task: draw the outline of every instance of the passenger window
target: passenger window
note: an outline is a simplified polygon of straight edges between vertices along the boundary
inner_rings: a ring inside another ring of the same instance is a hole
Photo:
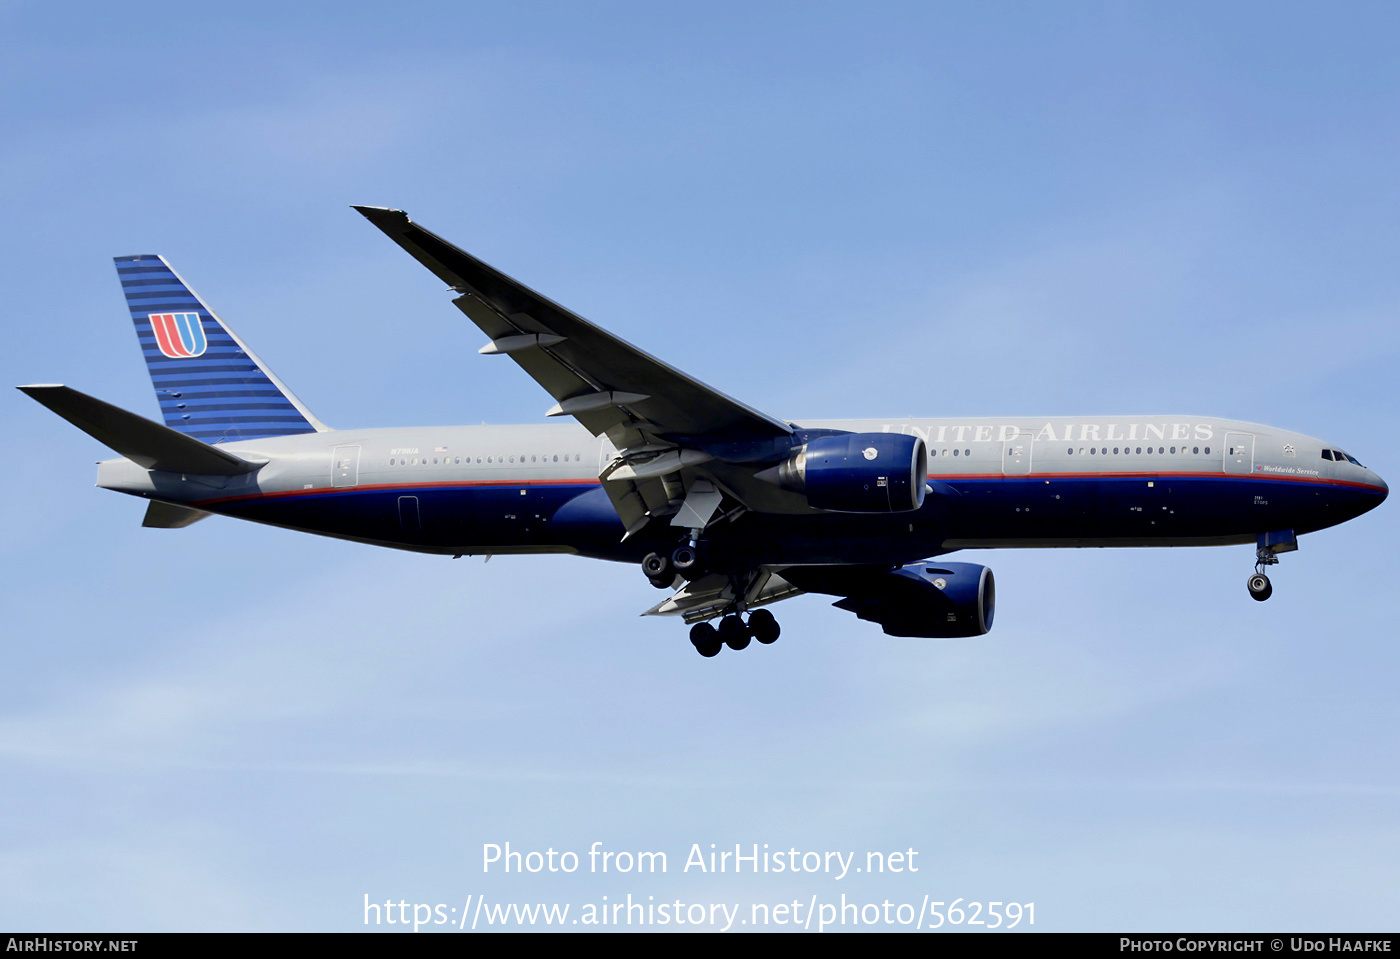
[[[1176,452],[1176,446],[1175,448],[1174,446],[1170,448],[1170,452],[1173,454],[1177,453]]]
[[[1067,455],[1073,455],[1074,451],[1073,448],[1069,448],[1068,450],[1067,448]]]
[[[957,457],[959,455],[959,451],[955,449],[954,451],[953,449],[953,456]]]
[[[1136,448],[1136,454],[1140,454],[1142,453],[1142,449],[1143,448],[1140,447]]]
[[[1199,447],[1193,447],[1192,449],[1192,453],[1195,454],[1199,454]]]

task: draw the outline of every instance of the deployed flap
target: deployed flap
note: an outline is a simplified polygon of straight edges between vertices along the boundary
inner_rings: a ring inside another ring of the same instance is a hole
[[[641,615],[681,615],[686,623],[693,623],[720,615],[731,609],[736,599],[734,588],[728,577],[717,574],[710,574],[688,582],[667,599],[647,610]],[[750,609],[780,601],[798,595],[802,592],[773,571],[765,570],[753,579],[743,599],[745,608]]]
[[[39,384],[17,388],[110,448],[146,469],[192,474],[230,476],[241,475],[258,469],[264,463],[250,461],[63,385]]]
[[[622,424],[635,424],[640,431],[660,437],[731,439],[786,436],[791,427],[714,389],[598,327],[415,224],[400,210],[358,206],[354,208],[461,295],[454,303],[491,338],[490,352],[508,354],[558,401],[562,412],[571,413],[596,435]]]
[[[150,501],[142,525],[149,528],[184,528],[211,515],[205,511],[158,501]]]

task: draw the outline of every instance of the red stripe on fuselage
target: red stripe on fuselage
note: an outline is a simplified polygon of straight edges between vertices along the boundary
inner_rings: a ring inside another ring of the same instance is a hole
[[[1295,477],[1259,474],[1233,474],[1202,472],[1142,472],[1076,473],[1038,473],[1010,476],[999,473],[969,474],[929,474],[930,479],[952,484],[961,481],[993,481],[1127,479],[1157,480],[1178,478],[1240,481],[1305,483],[1358,489],[1375,493],[1385,493],[1385,488],[1363,483],[1318,477]],[[268,492],[195,501],[194,505],[218,505],[237,502],[307,496],[393,490],[508,488],[553,486],[599,486],[601,482],[595,478],[570,479],[515,479],[423,482],[417,483],[368,484],[349,487],[321,487],[310,489]]]
[[[196,501],[200,505],[213,505],[244,501],[344,493],[395,490],[449,489],[460,488],[508,488],[550,486],[601,486],[598,478],[578,479],[540,480],[444,481],[417,483],[369,484],[345,487],[330,487],[261,493]]]
[[[999,473],[967,474],[929,474],[929,478],[949,483],[959,480],[1003,480],[1098,479],[1142,479],[1149,480],[1178,478],[1241,481],[1291,482],[1354,488],[1377,493],[1387,492],[1385,488],[1366,483],[1321,477],[1280,475],[1269,473],[1255,473],[1243,474],[1216,472],[1184,471],[1136,472],[1079,472],[1037,473],[1010,475]]]

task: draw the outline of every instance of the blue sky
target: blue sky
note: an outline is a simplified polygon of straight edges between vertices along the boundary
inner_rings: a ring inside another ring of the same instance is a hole
[[[8,383],[63,382],[149,416],[156,412],[109,257],[161,252],[331,426],[540,421],[550,399],[512,364],[476,355],[480,343],[431,277],[347,207],[392,205],[539,290],[729,393],[781,417],[1184,412],[1259,421],[1324,437],[1395,478],[1400,139],[1399,10],[1388,4],[707,4],[701,11],[646,4],[244,4],[225,7],[0,4],[0,160]],[[356,929],[370,899],[615,901],[618,896],[773,902],[808,896],[1036,902],[1036,929],[1350,930],[1395,927],[1400,865],[1392,506],[1308,538],[1278,568],[1268,604],[1245,594],[1252,550],[1045,551],[963,556],[996,569],[999,615],[988,637],[948,642],[894,639],[811,596],[783,604],[780,643],[702,662],[675,622],[636,618],[657,596],[634,569],[555,556],[450,562],[214,519],[182,531],[142,530],[141,504],[91,488],[97,444],[16,392],[0,409],[12,455],[1,500],[5,670],[0,675],[0,923],[11,930]],[[921,872],[897,877],[702,877],[678,871],[692,843],[823,850],[919,849]],[[664,849],[673,863],[664,878],[482,876],[483,842],[523,849]]]

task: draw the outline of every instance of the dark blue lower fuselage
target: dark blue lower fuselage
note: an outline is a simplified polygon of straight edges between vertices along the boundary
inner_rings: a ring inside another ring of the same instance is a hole
[[[1258,533],[1289,528],[1300,534],[1332,526],[1372,509],[1386,497],[1384,489],[1353,483],[1215,474],[1136,474],[1127,476],[945,477],[947,493],[928,495],[921,510],[891,514],[749,515],[711,529],[711,539],[737,560],[760,564],[905,562],[957,549],[978,547],[1203,545],[1253,541]],[[604,490],[595,483],[409,484],[387,487],[337,489],[212,500],[200,507],[244,519],[399,548],[451,554],[567,552],[620,561],[636,561],[651,549],[674,544],[668,529],[622,541],[623,528]]]

